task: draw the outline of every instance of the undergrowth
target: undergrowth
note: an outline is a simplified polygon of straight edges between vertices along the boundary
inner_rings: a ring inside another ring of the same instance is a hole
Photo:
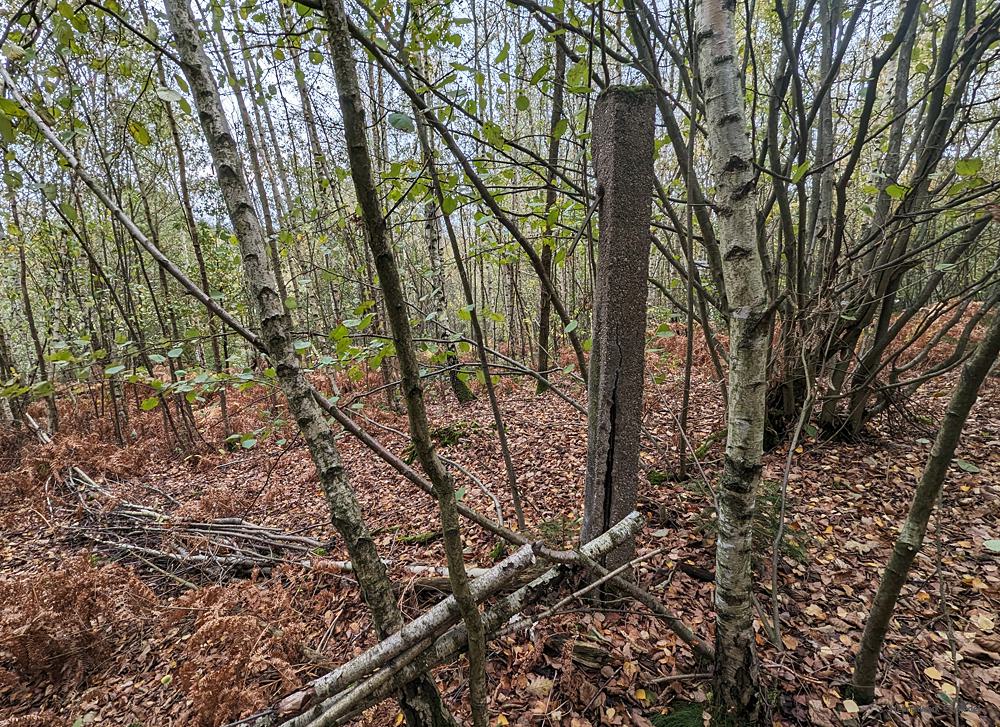
[[[288,582],[269,580],[266,586],[253,582],[239,582],[192,591],[181,597],[165,622],[191,630],[191,637],[184,642],[184,655],[177,674],[178,685],[192,702],[192,711],[205,727],[213,727],[266,707],[276,698],[301,686],[303,679],[297,667],[310,662],[323,662],[323,657],[311,648],[317,628],[321,629],[325,601],[336,597],[336,589],[320,588],[318,581],[323,577],[295,572],[286,574]],[[302,613],[302,603],[309,603],[313,613]],[[302,595],[304,589],[315,593]]]
[[[106,659],[141,635],[144,618],[155,608],[156,598],[152,591],[139,580],[131,570],[115,564],[97,566],[93,559],[84,554],[64,560],[61,566],[0,578],[0,664],[7,669],[7,679],[29,681],[39,677],[73,686],[81,682]]]
[[[668,713],[651,715],[650,720],[655,727],[705,727],[705,706],[696,703],[677,701]]]

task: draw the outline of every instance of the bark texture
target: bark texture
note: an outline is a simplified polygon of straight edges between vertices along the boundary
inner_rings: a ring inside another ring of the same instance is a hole
[[[593,126],[594,164],[598,187],[600,229],[595,294],[591,374],[589,379],[588,450],[582,541],[587,544],[635,509],[642,410],[645,330],[653,176],[655,98],[651,88],[612,87],[601,94],[595,105]],[[627,543],[607,555],[607,567],[615,568],[631,560],[635,544]]]
[[[730,0],[699,0],[695,7],[695,33],[698,68],[702,84],[711,172],[715,183],[715,210],[729,310],[730,360],[727,441],[723,474],[718,493],[718,533],[716,556],[716,702],[723,716],[740,724],[753,724],[759,719],[758,671],[754,645],[751,567],[752,525],[756,492],[760,479],[765,413],[768,343],[768,304],[764,278],[764,264],[756,241],[753,155],[747,132],[743,79],[737,65],[734,26],[735,3]]]
[[[167,0],[165,6],[183,71],[191,90],[205,137],[211,152],[220,189],[239,243],[245,276],[261,324],[261,338],[293,415],[309,448],[330,510],[333,523],[344,539],[365,599],[371,610],[380,638],[399,630],[403,622],[392,587],[349,483],[329,426],[303,373],[293,346],[289,318],[268,260],[267,240],[251,199],[242,161],[230,126],[224,112],[213,70],[201,42],[186,0]],[[409,725],[435,725],[452,723],[434,686],[427,676],[419,676],[404,687],[401,707]]]
[[[378,275],[398,359],[411,436],[418,459],[432,483],[440,511],[444,544],[452,589],[469,633],[469,670],[470,702],[474,724],[478,727],[486,727],[488,716],[485,666],[486,658],[483,626],[479,608],[471,594],[464,561],[460,521],[452,478],[437,455],[431,434],[404,290],[395,257],[389,242],[386,219],[380,206],[365,129],[365,116],[344,8],[341,0],[322,0],[332,47],[331,52],[353,182],[367,233],[368,243]]]
[[[874,700],[879,655],[900,593],[914,559],[921,548],[931,514],[940,494],[963,428],[983,382],[1000,353],[1000,314],[995,314],[976,350],[965,365],[955,388],[906,518],[895,544],[867,620],[852,680],[852,692],[858,701],[866,703]]]

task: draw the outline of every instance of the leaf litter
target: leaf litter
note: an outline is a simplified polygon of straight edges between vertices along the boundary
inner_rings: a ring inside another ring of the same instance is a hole
[[[253,713],[371,646],[376,638],[353,579],[323,564],[348,558],[330,522],[308,453],[287,423],[248,451],[211,450],[182,458],[170,451],[156,413],[132,413],[140,436],[126,448],[115,447],[106,423],[81,408],[72,411],[52,444],[39,445],[23,432],[5,434],[0,457],[0,598],[4,618],[0,657],[0,724],[9,727],[44,725],[220,725]],[[918,422],[886,421],[863,442],[830,442],[806,435],[789,471],[786,518],[789,546],[779,554],[780,647],[771,642],[770,543],[757,544],[757,642],[766,697],[778,725],[940,724],[986,725],[1000,723],[1000,556],[995,545],[1000,535],[1000,384],[992,378],[973,412],[928,537],[900,600],[886,644],[876,706],[865,708],[843,697],[871,598],[934,437]],[[579,601],[529,629],[492,641],[489,666],[493,723],[517,725],[649,725],[671,712],[701,714],[711,693],[707,671],[661,622],[632,601]],[[637,554],[662,551],[637,566],[636,580],[679,614],[703,638],[711,639],[713,550],[711,482],[720,472],[722,442],[710,445],[699,463],[708,478],[676,482],[668,476],[677,461],[682,339],[678,336],[650,355],[640,504],[649,524],[638,541]],[[311,569],[289,562],[238,574],[172,570],[87,541],[77,531],[82,508],[60,486],[59,473],[75,464],[118,497],[192,520],[236,517],[322,542]],[[586,448],[585,417],[555,395],[535,396],[533,384],[502,381],[499,394],[531,534],[556,546],[570,546],[579,533]],[[341,434],[338,444],[381,554],[389,563],[405,616],[415,617],[441,594],[418,587],[406,564],[443,565],[441,539],[422,537],[439,529],[436,504],[353,439]],[[459,408],[433,385],[428,392],[441,450],[501,499],[508,522],[514,515],[486,397]],[[707,356],[701,355],[693,384],[689,438],[695,448],[722,427],[723,413]],[[369,402],[362,411],[364,425],[396,453],[406,450],[405,418]],[[251,432],[274,420],[274,402],[243,393],[230,397],[237,426]],[[467,562],[486,567],[503,551],[496,536],[466,523]],[[912,408],[937,421],[952,383],[947,376],[922,388]],[[435,671],[446,699],[460,715],[466,691],[460,661]],[[465,503],[488,514],[493,501],[459,470],[453,471]],[[764,482],[781,482],[786,452],[781,446],[765,456]],[[396,706],[389,702],[367,711],[358,724],[396,724]],[[585,393],[567,376],[557,383],[580,401]],[[198,413],[206,429],[217,423],[210,405]]]

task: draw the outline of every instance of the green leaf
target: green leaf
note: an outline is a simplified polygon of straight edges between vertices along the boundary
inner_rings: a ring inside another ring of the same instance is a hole
[[[578,327],[578,323],[576,320],[572,320],[564,329],[567,334],[572,333]]]
[[[800,164],[794,165],[792,169],[791,179],[793,183],[798,184],[803,179],[810,168],[812,163],[809,159]]]
[[[0,114],[0,138],[6,143],[13,143],[15,139],[15,131],[9,119],[4,114]]]
[[[167,356],[172,359],[176,359],[180,357],[183,353],[183,348],[179,347],[175,347],[167,352]]]
[[[397,112],[390,112],[388,115],[388,121],[391,126],[396,129],[408,133],[412,133],[415,129],[415,125],[413,119],[409,116],[403,113]]]
[[[66,202],[61,202],[59,207],[63,215],[71,222],[77,221],[77,212],[74,206]]]
[[[127,129],[131,136],[142,146],[148,146],[152,140],[146,127],[140,122],[133,119],[128,122]]]
[[[978,473],[981,471],[979,467],[974,464],[964,460],[960,459],[956,459],[955,464],[962,470],[969,473]]]
[[[105,369],[105,375],[110,376],[115,375],[124,371],[126,367],[123,365],[115,365]]]
[[[983,542],[985,548],[995,553],[1000,553],[1000,539],[990,539]]]
[[[519,95],[515,100],[515,107],[520,111],[525,111],[530,107],[530,102],[526,95]]]
[[[311,347],[311,342],[307,340],[298,340],[293,343],[293,347],[295,351],[299,352],[307,350]]]
[[[241,445],[242,449],[250,449],[254,447],[257,443],[257,439],[251,437],[242,440]]]
[[[529,81],[530,84],[534,85],[538,83],[545,77],[549,70],[549,64],[544,64],[534,72]]]
[[[978,158],[969,158],[961,160],[956,163],[955,170],[959,176],[968,177],[976,175],[980,170],[982,166],[982,159]]]
[[[884,190],[892,199],[901,200],[906,196],[907,188],[897,184],[890,184]]]
[[[140,407],[143,411],[150,411],[155,408],[159,405],[160,401],[159,397],[153,396],[142,400]]]
[[[296,298],[293,296],[288,296],[284,301],[284,305],[287,310],[297,310],[298,306]]]

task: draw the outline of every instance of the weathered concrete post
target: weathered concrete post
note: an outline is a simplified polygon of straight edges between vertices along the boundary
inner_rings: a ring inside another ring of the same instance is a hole
[[[602,93],[595,104],[592,132],[594,164],[599,196],[599,233],[589,385],[588,449],[582,542],[586,543],[603,533],[633,510],[636,501],[643,390],[647,287],[653,181],[655,96],[651,88],[614,86]],[[632,558],[634,543],[629,543],[608,554],[605,563],[610,569],[623,564]]]

